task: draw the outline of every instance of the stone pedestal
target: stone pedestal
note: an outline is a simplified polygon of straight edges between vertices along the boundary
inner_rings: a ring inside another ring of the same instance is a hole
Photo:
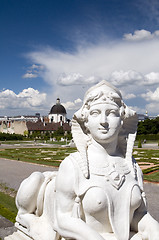
[[[32,238],[31,238],[24,233],[19,230],[17,230],[17,231],[13,233],[14,234],[8,236],[3,239],[5,240],[32,240]],[[131,232],[130,235],[130,236],[129,240],[142,240],[141,235],[138,233],[134,235],[135,234]],[[111,240],[117,240],[115,236],[111,234],[107,233],[106,235],[105,233],[104,239]],[[60,239],[63,240],[65,240],[65,238]]]
[[[31,238],[22,232],[18,230],[17,231],[13,233],[13,234],[8,236],[3,239],[5,240],[33,240]]]

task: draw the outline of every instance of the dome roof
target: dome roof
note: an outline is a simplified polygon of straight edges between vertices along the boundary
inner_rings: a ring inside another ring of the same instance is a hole
[[[57,98],[56,105],[52,105],[54,106],[52,107],[49,114],[66,114],[66,110],[63,105],[60,104],[60,100],[61,99]]]

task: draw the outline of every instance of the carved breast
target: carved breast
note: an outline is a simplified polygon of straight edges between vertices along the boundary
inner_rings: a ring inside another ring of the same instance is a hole
[[[97,187],[91,187],[86,193],[83,199],[83,207],[86,212],[92,215],[93,214],[104,210],[108,208],[107,198],[104,192],[101,188]]]
[[[114,216],[119,214],[118,213],[119,209],[124,209],[129,212],[130,209],[130,223],[133,216],[134,211],[140,206],[141,202],[141,193],[139,187],[136,185],[131,185],[129,191],[126,190],[129,188],[129,181],[126,180],[121,188],[122,189],[117,190],[110,182],[106,181],[105,177],[94,176],[93,178],[94,180],[100,178],[104,179],[103,180],[103,184],[105,181],[105,184],[101,185],[98,188],[98,184],[91,187],[85,192],[82,202],[83,209],[85,217],[86,222],[91,226],[95,228],[96,228],[97,225],[97,230],[101,232],[112,232],[112,227],[110,223],[111,222],[110,220],[109,211],[114,211]],[[127,192],[130,192],[128,193],[130,197],[130,199],[127,194],[123,194]],[[114,206],[110,208],[110,206]]]
[[[84,197],[82,202],[85,215],[85,219],[87,223],[88,224],[95,229],[100,232],[112,232],[112,228],[109,221],[108,212],[108,201],[103,189],[102,189],[98,187],[91,187],[86,193]]]

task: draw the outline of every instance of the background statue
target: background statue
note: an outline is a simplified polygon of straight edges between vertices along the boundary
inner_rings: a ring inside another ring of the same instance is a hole
[[[87,91],[84,100],[83,105],[79,111],[74,114],[72,122],[72,134],[78,151],[69,155],[61,164],[57,176],[50,172],[33,174],[21,184],[16,200],[18,211],[16,226],[32,238],[36,240],[70,239],[85,240],[159,240],[159,223],[149,215],[146,209],[146,202],[143,187],[142,172],[132,156],[133,147],[136,134],[137,122],[138,122],[136,113],[127,107],[123,101],[120,92],[106,81],[102,81]]]

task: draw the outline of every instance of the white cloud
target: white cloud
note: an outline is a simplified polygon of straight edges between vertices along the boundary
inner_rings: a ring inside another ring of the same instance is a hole
[[[151,72],[147,74],[142,74],[139,72],[131,70],[127,71],[119,70],[121,71],[114,71],[111,75],[109,79],[114,85],[122,87],[122,86],[131,85],[143,86],[154,85],[159,84],[159,72]]]
[[[35,107],[38,106],[43,105],[44,101],[45,103],[46,97],[46,93],[40,93],[39,91],[32,88],[27,88],[29,89],[25,89],[17,95],[17,97],[23,99],[27,99],[27,103],[31,106]]]
[[[126,95],[122,97],[125,99],[131,99],[136,98],[136,95],[132,93],[128,93],[130,94],[126,94]]]
[[[17,95],[11,90],[7,89],[0,92],[0,97],[5,98],[9,97],[8,96],[14,97]]]
[[[155,102],[152,102],[148,104],[145,106],[146,111],[145,112],[147,111],[149,116],[153,116],[151,115],[155,116],[158,115],[159,113],[158,111],[158,114],[156,114],[156,107],[158,110],[158,104],[157,106]]]
[[[143,30],[138,30],[134,31],[134,34],[130,33],[126,34],[124,34],[124,39],[130,41],[139,41],[152,39],[158,37],[159,37],[159,32],[158,30],[153,33],[152,33],[149,31],[142,29]]]
[[[46,82],[53,86],[57,84],[70,85],[77,84],[84,84],[93,83],[102,79],[111,79],[119,85],[120,81],[126,82],[130,82],[131,78],[139,80],[143,77],[141,76],[153,72],[158,72],[159,52],[155,50],[159,48],[159,40],[155,40],[147,41],[142,43],[138,42],[120,42],[113,45],[109,45],[108,43],[104,43],[96,45],[88,45],[87,48],[77,48],[77,51],[73,53],[68,53],[64,52],[56,51],[50,48],[31,53],[27,56],[35,63],[45,66],[41,76],[43,77]],[[124,80],[120,79],[124,76]],[[122,75],[121,78],[118,74]],[[116,76],[117,80],[115,78]]]
[[[34,69],[38,69],[40,67],[38,65],[34,64],[29,68]]]
[[[78,73],[74,73],[67,75],[65,73],[61,75],[58,80],[59,84],[64,85],[71,85],[75,83],[75,84],[79,84],[79,83],[83,82],[83,77],[82,75]]]
[[[30,73],[32,72],[28,72],[21,77],[26,78],[37,78],[38,75],[36,74]]]
[[[66,102],[69,109],[73,108],[75,99],[79,98],[82,99],[85,92],[91,85],[104,79],[109,81],[116,86],[122,91],[125,92],[124,98],[128,101],[134,99],[134,107],[139,105],[139,109],[145,108],[144,102],[140,100],[142,94],[146,94],[148,85],[150,91],[154,92],[156,86],[159,82],[159,73],[158,69],[159,55],[159,37],[159,30],[152,33],[145,30],[141,31],[137,30],[132,36],[132,38],[136,38],[141,41],[131,41],[105,42],[99,43],[95,45],[90,44],[78,47],[75,52],[67,52],[57,51],[51,48],[47,48],[34,52],[29,53],[27,56],[35,66],[43,66],[43,70],[38,72],[38,76],[42,77],[45,82],[50,86],[50,102],[54,102],[57,97],[61,98],[63,102]],[[156,106],[156,112],[158,115],[158,109]],[[150,41],[143,41],[147,38]],[[143,107],[140,107],[141,103]]]
[[[78,98],[79,99],[74,100],[76,101],[70,102],[72,101],[67,101],[66,103],[62,103],[63,106],[68,110],[76,110],[81,107],[82,104],[82,100]]]
[[[159,84],[159,72],[151,72],[145,75],[144,85],[145,84],[146,85],[150,85]]]
[[[146,94],[144,93],[143,92],[142,97],[146,99],[146,101],[152,101],[159,102],[159,86],[154,92],[150,91],[149,90]]]
[[[127,85],[134,84],[136,81],[139,84],[143,79],[143,75],[138,72],[132,70],[126,71],[121,70],[119,71],[115,71],[111,74],[110,79],[111,83],[117,86]]]
[[[28,66],[27,72],[21,77],[24,78],[29,78],[29,79],[33,78],[37,78],[40,72],[42,72],[44,70],[44,66],[42,65],[32,64],[29,68]]]
[[[100,79],[94,76],[91,76],[87,78],[83,78],[85,77],[79,73],[73,73],[66,75],[65,73],[61,75],[58,80],[58,84],[63,85],[72,85],[81,84],[79,85],[86,84],[94,84],[98,82],[99,80]]]
[[[30,66],[30,70],[31,69],[34,71],[39,70],[43,70],[44,68],[44,66],[43,65],[39,65],[33,64]]]
[[[39,91],[32,88],[27,88],[29,89],[24,89],[23,91],[18,94],[17,94],[12,91],[8,89],[0,92],[0,109],[22,109],[34,110],[34,111],[41,107],[44,107],[46,103],[46,93],[40,93]]]
[[[83,101],[79,98],[75,100],[75,102],[74,100],[75,104],[80,103]]]
[[[137,106],[133,105],[135,106],[128,106],[128,107],[136,112],[136,113],[141,114],[145,114],[146,111],[145,108],[141,108]]]

